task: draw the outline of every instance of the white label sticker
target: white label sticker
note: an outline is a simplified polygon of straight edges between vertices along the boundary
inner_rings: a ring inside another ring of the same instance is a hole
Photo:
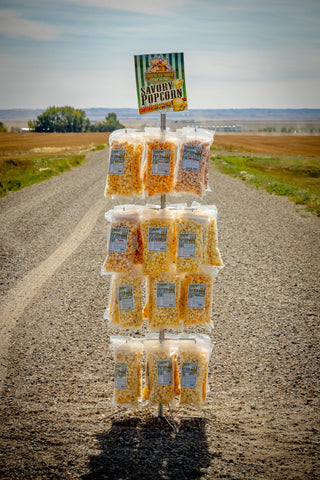
[[[125,390],[127,385],[127,365],[120,364],[116,364],[115,367],[115,388],[118,389]]]
[[[188,294],[188,308],[199,309],[204,309],[205,305],[206,288],[206,284],[191,284],[189,285]]]
[[[148,248],[149,252],[166,252],[167,250],[167,227],[148,227]]]
[[[192,145],[185,145],[183,149],[181,165],[181,169],[184,170],[199,172],[200,168],[201,161],[203,149],[201,147],[197,147]]]
[[[195,258],[196,254],[196,233],[181,233],[179,236],[178,250],[178,254],[179,258]]]
[[[157,304],[157,308],[174,308],[175,306],[175,293],[176,295],[175,283],[171,283],[159,282],[157,284],[156,291],[156,295],[157,297],[156,302]]]
[[[198,371],[198,363],[196,362],[186,362],[182,364],[182,387],[185,388],[194,388],[196,387]]]
[[[129,285],[125,286],[120,286],[118,290],[119,310],[122,311],[129,311],[134,310],[134,304],[133,287]]]
[[[112,228],[111,227],[109,252],[114,253],[126,253],[129,229],[125,228]]]
[[[114,149],[111,151],[109,169],[108,173],[111,174],[115,174],[122,175],[124,174],[125,160],[125,150],[118,149]]]
[[[159,360],[161,361],[157,361],[157,369],[158,385],[171,385],[172,383],[172,362],[169,360]]]
[[[153,150],[152,153],[152,174],[155,175],[169,175],[170,173],[171,159],[171,151],[169,150]]]

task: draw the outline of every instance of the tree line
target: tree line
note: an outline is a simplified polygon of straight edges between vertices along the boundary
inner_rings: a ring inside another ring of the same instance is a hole
[[[29,120],[28,125],[29,129],[38,132],[57,132],[61,133],[76,132],[111,132],[117,129],[124,128],[124,126],[119,122],[115,113],[109,113],[107,117],[102,121],[97,123],[91,123],[84,110],[79,109],[69,106],[58,107],[50,106],[34,120]]]

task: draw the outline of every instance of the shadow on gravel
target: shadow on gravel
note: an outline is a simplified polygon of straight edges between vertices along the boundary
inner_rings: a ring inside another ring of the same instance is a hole
[[[136,419],[114,420],[110,429],[105,433],[98,436],[102,451],[101,455],[90,458],[90,473],[84,476],[83,480],[105,479],[120,480],[188,480],[199,479],[210,464],[211,459],[206,438],[205,427],[206,420],[201,418],[193,418],[180,420],[177,433],[173,431],[163,419],[151,418],[147,419]]]

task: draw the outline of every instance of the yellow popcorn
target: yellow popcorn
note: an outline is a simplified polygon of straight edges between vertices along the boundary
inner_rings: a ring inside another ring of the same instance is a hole
[[[183,111],[187,106],[187,101],[180,97],[177,97],[172,100],[172,104],[174,111]]]
[[[164,340],[161,342],[158,340],[151,340],[145,342],[145,347],[147,355],[146,362],[146,385],[143,394],[143,400],[149,400],[150,404],[172,404],[176,396],[180,395],[180,386],[177,359],[176,347],[172,341],[168,340]]]
[[[196,336],[196,342],[193,340],[185,340],[180,342],[179,350],[180,354],[181,376],[181,384],[180,405],[191,405],[200,408],[202,407],[206,400],[208,387],[208,368],[212,347],[209,338],[205,336]]]
[[[167,132],[159,132],[148,135],[146,134],[145,146],[146,150],[145,154],[146,156],[143,171],[143,178],[144,190],[148,197],[158,194],[167,194],[173,191],[174,183],[174,178],[175,160],[177,144],[177,139]]]
[[[161,272],[165,272],[169,270],[173,260],[173,227],[172,216],[169,212],[165,210],[147,209],[143,215],[141,221],[141,225],[143,245],[143,274],[148,275],[155,276]]]
[[[177,87],[177,89],[180,88],[183,84],[183,79],[175,79],[173,82],[173,83],[176,89]]]
[[[108,253],[104,263],[104,265],[102,273],[109,272],[117,272],[121,273],[132,272],[134,265],[139,259],[137,255],[139,228],[139,213],[134,209],[130,210],[122,210],[107,212],[111,223],[108,244]]]
[[[206,230],[205,238],[206,248],[206,253],[204,263],[214,266],[223,267],[223,264],[219,249],[218,248],[217,229],[216,225],[216,221],[213,217],[209,220],[209,224]]]
[[[140,341],[133,339],[127,341],[122,337],[115,337],[111,337],[111,344],[114,351],[114,360],[115,364],[114,377],[114,392],[113,401],[115,405],[127,407],[137,407],[142,393],[142,376],[141,361],[143,346]]]
[[[211,274],[207,273],[193,273],[189,274],[185,274],[181,280],[180,303],[180,311],[184,327],[200,325],[212,325],[211,317],[212,309],[213,285],[213,278]]]
[[[137,273],[133,275],[123,274],[113,274],[112,280],[110,301],[109,304],[109,318],[111,325],[124,329],[139,329],[142,325],[143,321],[142,312],[143,307],[142,302],[142,287],[143,277]]]
[[[161,273],[156,277],[150,277],[147,283],[147,306],[144,311],[145,318],[148,318],[148,325],[150,329],[157,329],[179,327],[180,322],[179,305],[179,301],[180,279],[173,273]]]
[[[208,222],[206,218],[198,215],[193,215],[191,212],[187,213],[180,212],[182,213],[177,213],[177,217],[174,222],[174,226],[176,242],[176,260],[175,258],[177,273],[190,272],[197,272],[199,271],[204,260],[205,247],[204,240],[205,230]]]
[[[141,195],[142,191],[141,164],[142,160],[143,148],[142,137],[140,137],[134,132],[128,132],[125,130],[119,130],[110,135],[109,142],[110,142],[109,167],[105,192],[105,196],[112,195],[129,196],[134,194]]]

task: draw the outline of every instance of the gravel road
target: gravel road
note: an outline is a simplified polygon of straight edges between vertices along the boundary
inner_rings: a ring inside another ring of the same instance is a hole
[[[1,214],[1,341],[0,372],[2,377],[0,473],[1,479],[99,479],[122,480],[239,479],[305,480],[320,478],[319,445],[319,305],[320,225],[318,217],[297,213],[297,207],[285,199],[252,189],[239,180],[211,170],[211,192],[204,201],[218,206],[219,245],[225,265],[216,282],[213,317],[215,328],[210,334],[215,346],[210,368],[210,393],[205,411],[178,409],[167,417],[176,421],[177,433],[162,419],[155,418],[156,410],[124,411],[112,416],[113,361],[109,346],[109,336],[118,332],[108,328],[103,319],[109,280],[99,274],[106,251],[106,224],[103,214],[116,202],[103,198],[106,170],[106,150],[88,154],[89,160],[83,166],[0,199]]]

